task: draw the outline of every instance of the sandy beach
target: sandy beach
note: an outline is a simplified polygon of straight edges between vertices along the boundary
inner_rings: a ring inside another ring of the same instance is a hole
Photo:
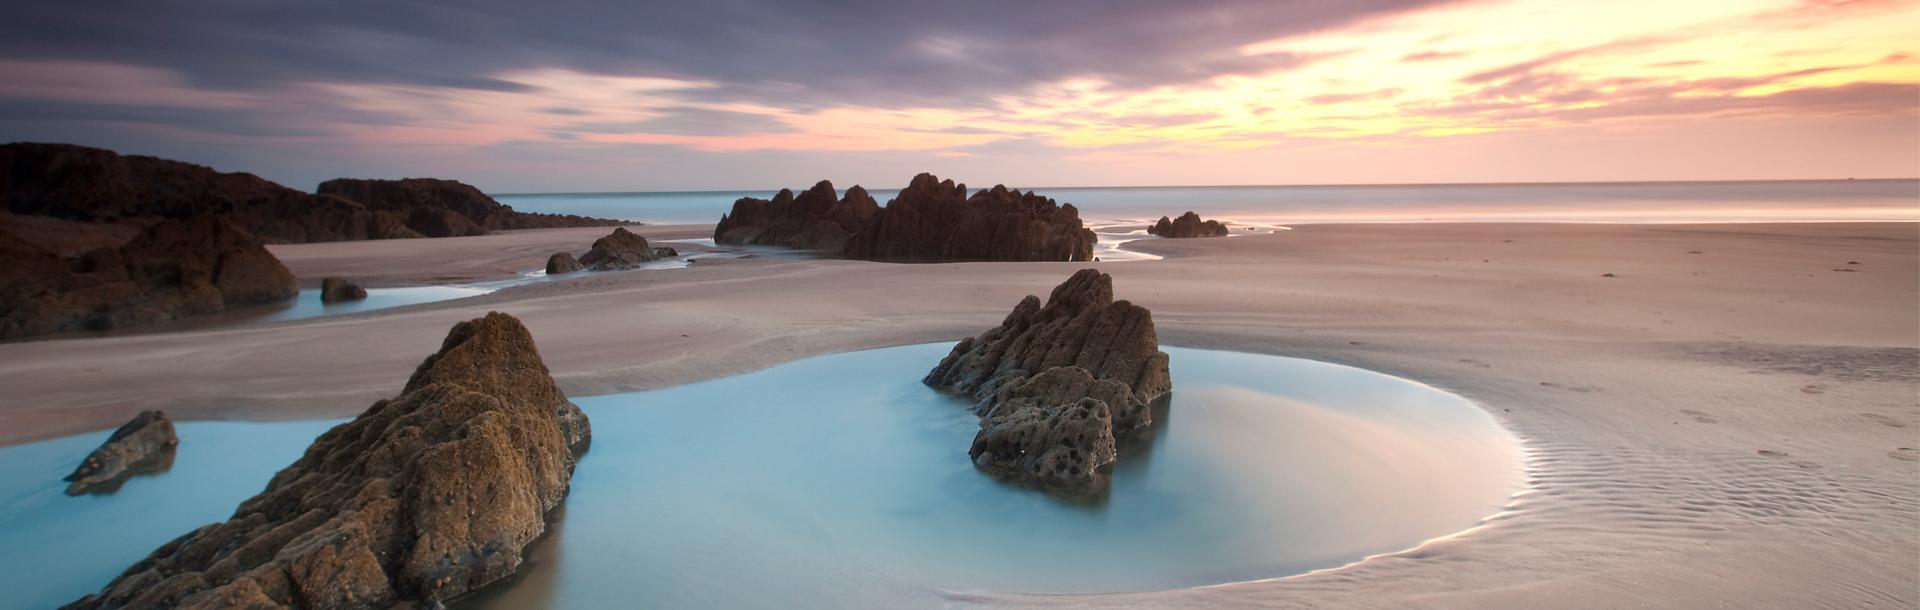
[[[1920,437],[1920,224],[1685,225],[1521,224],[1308,225],[1268,236],[1135,242],[1165,261],[1092,263],[1115,277],[1117,295],[1153,309],[1164,344],[1287,355],[1352,365],[1423,381],[1475,400],[1521,436],[1531,457],[1529,487],[1483,527],[1337,570],[1279,580],[1120,596],[1028,596],[948,591],[951,602],[1017,606],[1542,607],[1911,607],[1920,603]],[[761,257],[700,261],[689,268],[601,274],[515,286],[485,296],[360,314],[245,327],[0,344],[0,444],[112,427],[141,409],[163,409],[176,418],[268,420],[350,416],[397,391],[416,362],[434,351],[450,325],[497,309],[523,319],[564,391],[576,396],[665,387],[767,367],[811,355],[960,338],[996,324],[1022,295],[1044,293],[1084,263],[895,264]],[[583,251],[605,228],[513,231],[480,237],[284,245],[270,248],[305,283],[340,274],[377,286],[492,280],[537,268],[554,251]],[[636,229],[654,241],[705,237],[711,226],[645,226]]]

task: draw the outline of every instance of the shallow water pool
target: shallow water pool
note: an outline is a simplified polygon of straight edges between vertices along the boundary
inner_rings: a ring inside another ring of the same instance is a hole
[[[1175,392],[1149,435],[1124,446],[1108,498],[1071,504],[1027,488],[998,483],[974,470],[965,453],[978,424],[962,401],[927,388],[917,381],[951,346],[928,344],[816,357],[744,375],[654,391],[575,399],[592,418],[595,438],[550,534],[532,546],[527,564],[511,582],[457,605],[472,608],[920,606],[948,602],[956,591],[1075,593],[1164,589],[1277,577],[1337,566],[1471,527],[1502,508],[1522,483],[1520,446],[1489,414],[1459,397],[1410,381],[1338,365],[1264,355],[1171,348]],[[107,431],[0,449],[0,566],[2,607],[47,607],[93,591],[166,540],[226,516],[333,422],[255,423],[180,423],[180,456],[167,474],[133,478],[114,496],[63,497],[59,478],[107,435]]]

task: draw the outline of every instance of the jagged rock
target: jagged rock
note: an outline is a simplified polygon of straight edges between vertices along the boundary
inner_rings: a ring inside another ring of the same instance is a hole
[[[837,200],[835,189],[829,181],[823,180],[796,197],[790,190],[782,189],[771,201],[749,197],[736,200],[730,213],[722,216],[714,231],[715,243],[773,245],[806,250],[840,251],[851,236],[879,211],[879,206],[864,188],[857,185],[849,189],[844,197]]]
[[[1090,261],[1097,236],[1083,227],[1076,208],[1070,204],[1058,204],[1052,199],[999,186],[967,196],[965,186],[924,173],[916,178],[848,240],[842,253],[849,258],[875,260],[974,261]]]
[[[1152,424],[1151,403],[1168,394],[1171,388],[1167,354],[1160,352],[1150,310],[1113,297],[1111,277],[1096,270],[1081,270],[1053,290],[1044,307],[1034,295],[1024,298],[996,329],[962,340],[923,380],[928,385],[974,398],[983,425],[969,452],[978,468],[996,477],[1037,484],[1069,494],[1103,490],[1108,481],[1105,466],[1115,460],[1115,440],[1120,434]]]
[[[0,230],[0,339],[54,332],[110,329],[220,311],[232,307],[283,300],[298,294],[294,276],[254,238],[220,218],[204,217],[188,221],[164,221],[152,224],[122,246],[98,248],[76,257],[66,258]]]
[[[131,475],[166,469],[171,463],[179,441],[172,423],[162,412],[151,410],[142,412],[118,429],[99,447],[89,454],[77,468],[63,479],[71,483],[64,492],[69,496],[99,490],[111,491]]]
[[[373,210],[390,211],[405,219],[407,227],[427,237],[444,237],[486,234],[491,231],[522,229],[602,226],[619,226],[627,222],[578,216],[520,212],[493,199],[474,187],[457,181],[427,178],[410,178],[398,180],[354,179],[341,178],[320,183],[319,194],[337,196],[360,203]]]
[[[1215,220],[1203,220],[1194,211],[1188,211],[1175,220],[1162,216],[1157,223],[1147,229],[1150,234],[1170,238],[1195,238],[1228,236],[1229,231],[1226,226]]]
[[[328,277],[322,279],[321,288],[321,299],[323,303],[331,303],[365,299],[368,295],[366,289],[343,278],[337,277]]]
[[[677,257],[679,254],[675,248],[669,247],[653,247],[651,249],[656,259]]]
[[[247,173],[224,173],[200,165],[66,144],[16,143],[0,145],[0,205],[13,213],[99,223],[132,222],[144,224],[163,219],[222,218],[265,241],[292,243],[422,237],[426,229],[434,235],[468,234],[463,231],[568,226],[611,226],[621,221],[517,212],[464,185],[446,180],[389,189],[360,183],[390,183],[411,181],[333,181],[331,189],[351,197],[300,192]],[[368,197],[377,201],[361,201],[352,197]],[[421,192],[430,196],[408,199]]]
[[[314,609],[385,608],[409,600],[426,607],[500,581],[518,569],[525,547],[545,531],[545,516],[565,498],[577,455],[591,441],[587,418],[556,388],[525,327],[508,314],[491,313],[454,326],[439,350],[417,368],[398,397],[376,403],[359,416],[322,434],[300,459],[276,475],[262,493],[241,503],[230,520],[201,528],[164,545],[97,592],[68,605],[69,609],[291,607]]]
[[[613,233],[594,242],[589,252],[579,258],[578,262],[586,269],[597,271],[632,269],[642,264],[660,258],[660,254],[652,248],[644,237],[618,227]]]
[[[577,258],[568,253],[562,252],[553,254],[548,260],[545,267],[547,275],[557,275],[581,271],[583,267]]]

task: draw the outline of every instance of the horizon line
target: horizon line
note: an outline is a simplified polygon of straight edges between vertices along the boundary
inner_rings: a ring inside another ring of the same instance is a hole
[[[1472,182],[1411,182],[1255,184],[1170,185],[1101,185],[1014,187],[1030,192],[1049,190],[1131,189],[1210,189],[1253,188],[1320,188],[1532,186],[1636,185],[1681,184],[1846,182],[1877,182],[1920,181],[1920,176],[1906,177],[1880,177],[1667,180],[1631,180]],[[794,187],[767,188],[666,190],[568,191],[483,192],[490,196],[576,195],[587,194],[693,194],[759,192],[776,192]],[[872,190],[900,190],[905,186],[869,187],[856,183],[847,187],[834,186],[836,192],[856,187]],[[967,183],[955,181],[959,186]]]

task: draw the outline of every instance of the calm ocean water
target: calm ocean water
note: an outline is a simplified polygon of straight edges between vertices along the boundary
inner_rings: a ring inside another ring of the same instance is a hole
[[[1193,210],[1206,216],[1253,224],[1292,224],[1328,222],[1484,221],[1629,222],[1920,221],[1920,179],[1888,180],[1612,183],[1332,186],[1109,187],[1035,188],[1039,193],[1077,206],[1088,221],[1142,221]],[[771,197],[773,190],[745,191],[510,194],[495,194],[500,201],[523,211],[579,214],[661,224],[715,222],[740,196]],[[883,205],[898,193],[897,189],[869,189]]]

